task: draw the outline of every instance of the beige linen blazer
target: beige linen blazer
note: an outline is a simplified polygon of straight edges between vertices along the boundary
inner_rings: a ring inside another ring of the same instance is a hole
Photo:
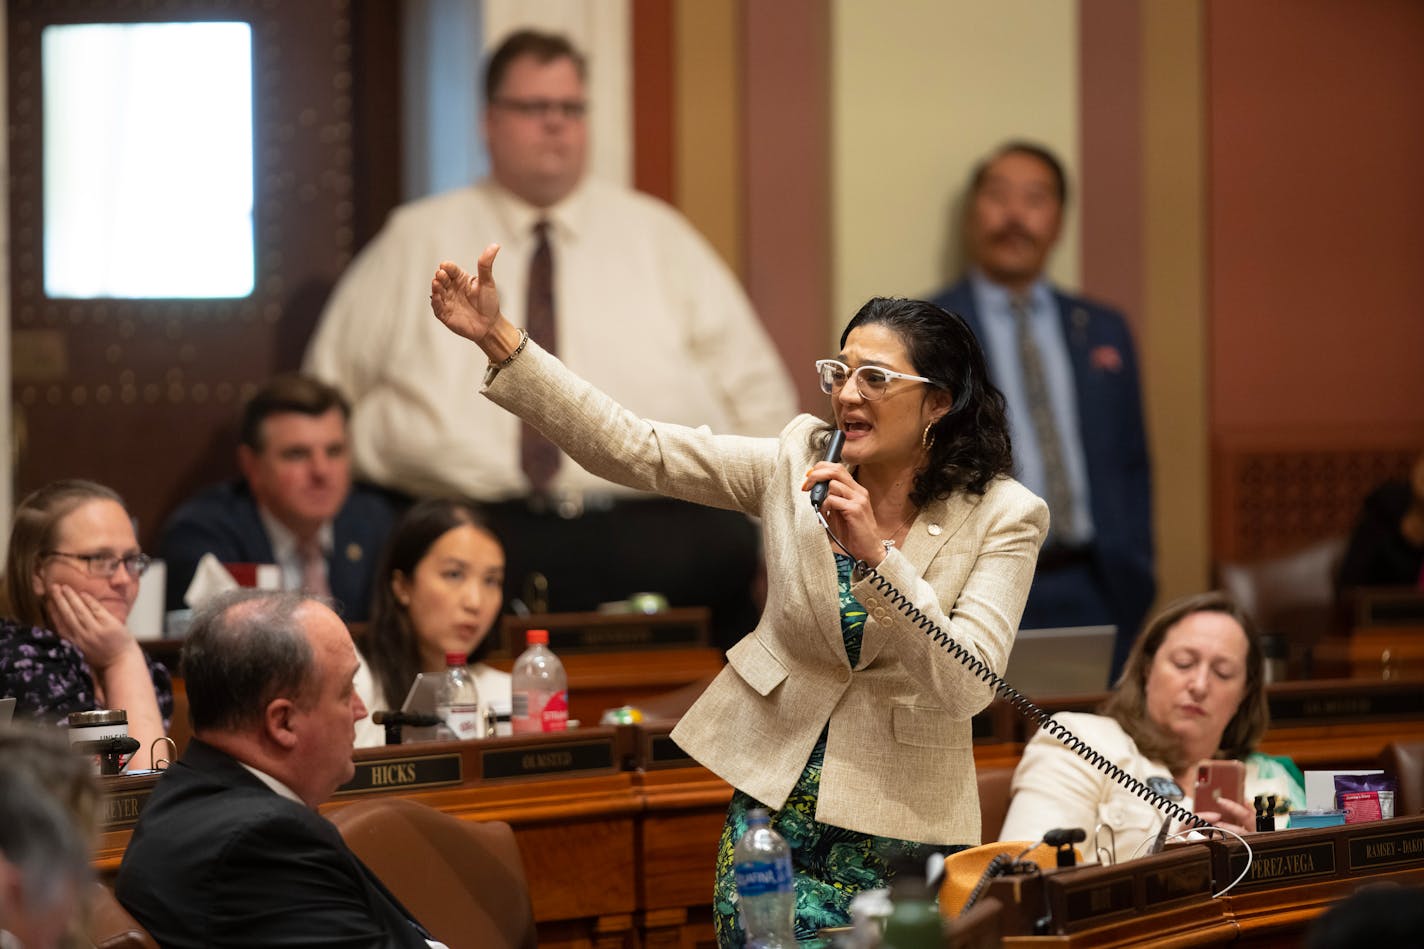
[[[800,486],[820,452],[814,439],[825,423],[808,414],[796,417],[776,439],[735,436],[642,420],[581,379],[532,342],[483,389],[488,398],[530,422],[590,472],[623,485],[761,517],[768,574],[767,606],[756,628],[728,652],[727,666],[681,720],[671,736],[694,758],[740,790],[775,809],[783,806],[824,728],[827,741],[816,815],[819,821],[861,832],[937,844],[978,844],[980,833],[970,719],[992,699],[992,690],[921,631],[868,579],[851,588],[867,612],[860,662],[850,668],[841,633],[836,567],[827,538]],[[1049,521],[1045,503],[1010,478],[998,478],[981,497],[959,494],[927,503],[913,523],[903,547],[891,550],[878,570],[930,620],[991,668],[1003,672]]]

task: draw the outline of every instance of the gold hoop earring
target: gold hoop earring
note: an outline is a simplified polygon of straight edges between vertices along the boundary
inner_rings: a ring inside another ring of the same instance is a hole
[[[934,421],[930,421],[926,426],[922,434],[922,446],[926,452],[931,450],[935,440],[935,435],[933,431]]]

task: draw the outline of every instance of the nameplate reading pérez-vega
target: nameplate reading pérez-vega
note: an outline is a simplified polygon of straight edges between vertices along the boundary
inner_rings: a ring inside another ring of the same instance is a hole
[[[1349,852],[1349,870],[1354,871],[1381,869],[1402,864],[1424,864],[1424,828],[1417,827],[1409,831],[1372,834],[1351,837],[1348,842]]]
[[[458,784],[463,780],[461,756],[457,753],[416,757],[403,757],[358,761],[353,778],[338,789],[337,794],[348,794],[392,790],[404,790]]]
[[[493,779],[602,770],[611,770],[615,767],[612,737],[586,741],[554,744],[546,748],[525,747],[498,751],[482,751],[481,756],[481,777],[487,780]]]
[[[133,791],[114,793],[105,795],[102,801],[103,813],[102,823],[105,829],[116,829],[132,825],[136,822],[151,792],[151,788]]]
[[[1238,885],[1239,889],[1280,884],[1284,882],[1336,874],[1335,845],[1333,840],[1273,848],[1262,846],[1258,835],[1252,838],[1255,851],[1248,876]],[[1245,868],[1246,856],[1244,849],[1231,852],[1230,869],[1233,880]]]

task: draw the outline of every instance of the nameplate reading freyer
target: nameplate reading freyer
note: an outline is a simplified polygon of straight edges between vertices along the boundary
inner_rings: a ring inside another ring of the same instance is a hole
[[[361,761],[357,762],[354,777],[337,790],[336,794],[348,794],[433,787],[462,783],[463,777],[461,755],[456,753],[416,757],[406,757]]]
[[[129,826],[136,822],[151,792],[148,788],[137,791],[109,794],[102,799],[103,816],[101,822],[106,829],[114,829]]]

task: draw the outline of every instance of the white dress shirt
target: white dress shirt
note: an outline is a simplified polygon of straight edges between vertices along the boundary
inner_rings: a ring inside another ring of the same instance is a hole
[[[559,355],[567,364],[637,411],[659,420],[708,427],[720,433],[774,435],[796,411],[794,391],[780,357],[732,273],[678,212],[649,196],[589,179],[561,204],[541,212],[489,181],[401,206],[340,279],[306,355],[306,370],[339,386],[354,403],[350,430],[356,468],[368,480],[416,494],[456,492],[480,501],[500,501],[529,493],[519,458],[519,421],[477,395],[487,362],[481,350],[449,332],[429,311],[430,284],[438,263],[449,259],[472,271],[480,252],[493,241],[502,245],[494,270],[505,315],[518,326],[523,321],[534,224],[542,218],[551,222]],[[629,493],[564,462],[550,486],[554,493]]]

